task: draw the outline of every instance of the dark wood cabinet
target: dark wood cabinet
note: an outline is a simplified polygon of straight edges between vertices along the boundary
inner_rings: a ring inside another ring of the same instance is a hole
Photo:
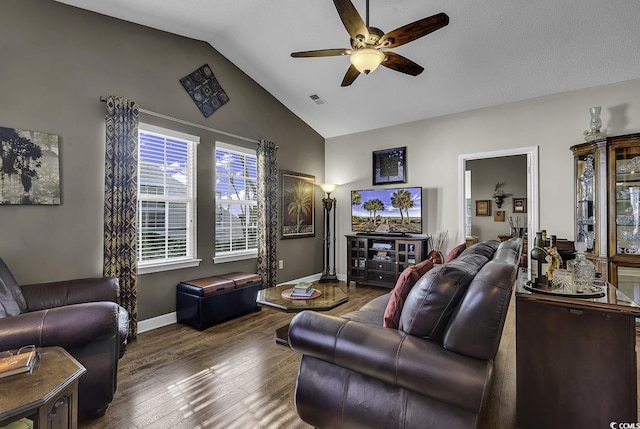
[[[561,297],[531,293],[519,285],[516,294],[517,421],[518,429],[546,429],[574,427],[609,427],[610,422],[637,422],[637,394],[635,338],[635,317],[640,316],[640,308],[619,290],[608,284],[605,297],[590,299]]]
[[[405,268],[423,261],[427,256],[430,237],[426,236],[417,237],[378,235],[347,235],[347,285],[353,280],[356,284],[361,283],[384,287],[393,288],[398,277]]]

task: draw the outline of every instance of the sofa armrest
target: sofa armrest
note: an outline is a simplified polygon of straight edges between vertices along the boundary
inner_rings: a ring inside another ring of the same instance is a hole
[[[119,293],[119,282],[117,278],[113,277],[98,277],[94,278],[88,278],[54,282],[24,285],[20,286],[29,311],[35,311],[74,304],[102,301],[118,302]]]
[[[338,317],[304,310],[292,319],[289,329],[289,340],[291,348],[296,351],[334,364],[339,366],[415,392],[422,395],[477,413],[481,411],[487,399],[489,382],[493,369],[493,362],[474,359],[446,350],[438,342],[409,335],[395,329],[383,328],[348,320]]]
[[[84,303],[25,313],[15,316],[0,319],[0,350],[9,350],[32,344],[38,347],[58,346],[69,349],[115,337],[118,335],[118,315],[120,307],[116,303],[104,302]]]

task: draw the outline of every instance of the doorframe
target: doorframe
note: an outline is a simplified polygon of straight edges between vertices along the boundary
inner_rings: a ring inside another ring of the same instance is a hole
[[[466,238],[466,228],[465,215],[466,211],[465,196],[465,169],[466,161],[518,155],[527,155],[527,243],[533,243],[532,238],[539,227],[539,146],[525,147],[459,155],[459,211],[460,215],[459,222],[460,239],[464,242]]]

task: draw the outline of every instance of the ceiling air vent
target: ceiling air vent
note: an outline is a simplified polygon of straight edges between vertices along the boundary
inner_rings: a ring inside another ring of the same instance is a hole
[[[318,94],[313,94],[309,96],[317,105],[327,104],[326,100],[322,99]]]

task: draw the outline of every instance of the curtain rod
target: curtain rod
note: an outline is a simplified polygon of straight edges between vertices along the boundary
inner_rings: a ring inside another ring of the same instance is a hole
[[[257,143],[260,141],[257,140],[241,136],[213,128],[194,123],[184,120],[159,113],[140,108],[137,109],[142,113],[158,117],[164,119],[179,123],[212,132],[239,139],[245,141],[253,143]],[[101,102],[105,102],[107,101],[106,97],[101,96],[100,99]]]

